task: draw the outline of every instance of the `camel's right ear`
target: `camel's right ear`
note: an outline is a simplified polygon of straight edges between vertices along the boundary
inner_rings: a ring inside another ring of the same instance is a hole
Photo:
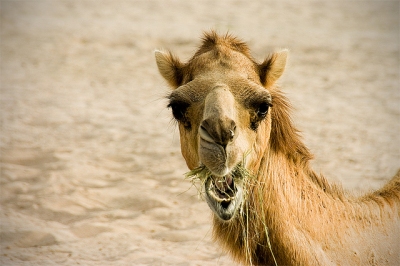
[[[160,73],[168,83],[171,87],[176,88],[181,85],[183,78],[183,70],[182,72],[183,65],[179,60],[178,58],[174,56],[171,52],[167,52],[158,50],[155,50],[155,56],[157,65]]]

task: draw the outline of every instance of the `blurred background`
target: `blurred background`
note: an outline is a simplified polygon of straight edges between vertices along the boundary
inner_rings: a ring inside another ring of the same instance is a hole
[[[0,47],[1,73],[0,110],[1,114],[0,155],[0,265],[7,265],[190,265],[232,265],[232,261],[212,240],[210,212],[205,202],[198,199],[196,191],[183,176],[187,169],[180,153],[178,133],[164,99],[169,90],[157,71],[153,51],[158,48],[170,49],[183,60],[189,59],[198,46],[203,31],[213,29],[223,34],[229,31],[248,43],[256,59],[261,61],[272,51],[287,47],[290,51],[289,64],[280,83],[294,107],[293,120],[302,132],[305,142],[315,155],[314,168],[333,182],[342,182],[346,189],[359,193],[378,188],[394,175],[400,167],[399,1],[393,1],[279,1],[183,1],[106,1],[0,0]]]

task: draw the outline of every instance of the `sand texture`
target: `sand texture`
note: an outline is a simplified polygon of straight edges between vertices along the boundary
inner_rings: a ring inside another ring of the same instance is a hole
[[[1,128],[0,227],[0,265],[233,265],[232,260],[212,241],[211,212],[205,202],[198,199],[196,190],[183,178],[187,169],[180,152],[178,130],[166,105],[167,85],[158,73],[153,52],[156,48],[169,48],[186,61],[197,48],[203,30],[215,29],[221,33],[230,32],[248,42],[255,58],[261,61],[269,53],[279,48],[289,48],[290,54],[289,65],[280,83],[294,107],[293,120],[302,132],[305,142],[315,155],[314,168],[333,182],[342,182],[345,188],[359,193],[378,188],[393,176],[400,167],[399,1],[314,1],[310,2],[288,1],[113,1],[55,1],[51,0],[13,1],[0,0],[1,93],[0,98]]]

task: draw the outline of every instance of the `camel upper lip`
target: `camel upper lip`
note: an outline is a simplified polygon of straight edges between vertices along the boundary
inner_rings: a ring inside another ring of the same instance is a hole
[[[216,149],[214,148],[218,147],[218,149],[222,149],[226,154],[224,147],[221,145],[211,140],[206,138],[200,137],[200,147],[208,149]]]
[[[224,147],[214,142],[211,142],[201,137],[199,145],[200,146],[199,153],[200,158],[201,162],[205,165],[212,171],[215,176],[220,176],[220,177],[224,176],[228,174],[230,170],[226,165],[227,155],[226,151]]]

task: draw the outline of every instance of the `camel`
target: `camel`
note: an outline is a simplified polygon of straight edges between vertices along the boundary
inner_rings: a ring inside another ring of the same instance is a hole
[[[168,97],[170,107],[179,129],[182,154],[190,171],[188,175],[192,178],[200,181],[203,196],[212,211],[213,227],[213,237],[231,256],[236,262],[249,265],[400,265],[400,171],[381,189],[358,197],[344,191],[340,185],[330,184],[325,177],[311,170],[310,161],[313,156],[304,144],[290,117],[290,104],[276,83],[285,69],[288,51],[282,50],[272,53],[262,63],[257,63],[251,55],[247,44],[230,34],[219,35],[214,31],[204,32],[201,46],[187,62],[183,63],[169,51],[155,50],[156,62],[160,73],[172,89]]]

